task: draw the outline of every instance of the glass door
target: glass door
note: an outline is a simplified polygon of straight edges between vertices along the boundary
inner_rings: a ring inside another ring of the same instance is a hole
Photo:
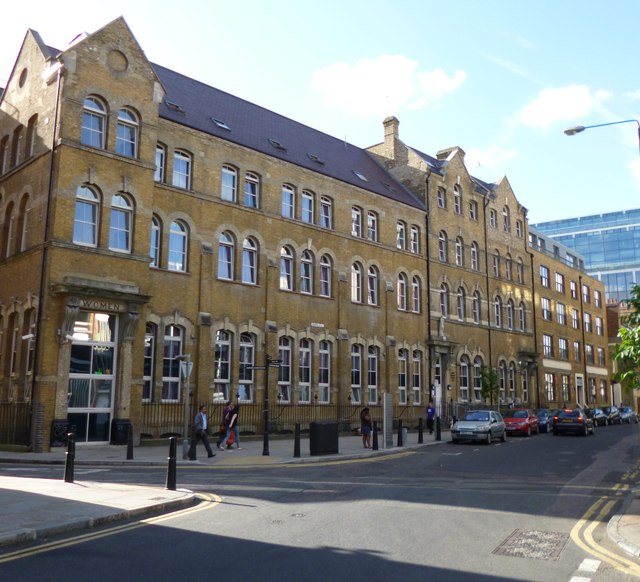
[[[69,372],[68,407],[68,420],[70,427],[75,427],[76,442],[109,442],[112,415],[115,365],[116,327],[117,317],[113,314],[94,312],[80,312],[74,326]]]

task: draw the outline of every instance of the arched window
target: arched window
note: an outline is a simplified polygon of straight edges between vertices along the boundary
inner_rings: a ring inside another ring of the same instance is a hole
[[[235,241],[230,232],[224,232],[219,235],[218,258],[218,271],[217,275],[219,279],[230,280],[234,280],[234,259]]]
[[[132,249],[131,247],[132,239],[132,224],[133,210],[132,205],[128,198],[120,194],[114,194],[112,197],[110,218],[109,237],[109,249],[111,250],[130,253]]]
[[[479,249],[478,244],[474,241],[471,245],[471,269],[475,271],[479,271]]]
[[[36,114],[29,119],[27,127],[27,137],[25,145],[25,157],[29,158],[33,156],[36,142],[36,136],[38,120],[38,115]]]
[[[360,238],[362,235],[362,209],[354,205],[351,212],[352,220],[352,225],[351,232],[352,236]]]
[[[411,308],[414,313],[420,313],[421,309],[421,284],[420,279],[417,275],[412,278],[411,293]]]
[[[9,168],[8,166],[9,156],[9,136],[4,136],[0,141],[0,175],[4,174]]]
[[[397,286],[397,305],[398,309],[403,310],[407,310],[407,279],[405,273],[401,273],[398,275]]]
[[[188,190],[191,189],[192,165],[192,157],[186,152],[179,150],[174,151],[173,164],[173,173],[172,184],[174,187]]]
[[[162,230],[162,224],[159,218],[154,215],[152,219],[150,238],[150,253],[151,261],[150,266],[155,267],[160,267],[161,261],[161,252]]]
[[[232,335],[229,331],[223,330],[216,331],[214,354],[214,387],[215,392],[223,394],[226,401],[231,397],[231,367],[232,345]]]
[[[187,272],[187,266],[188,231],[186,225],[181,221],[173,221],[170,226],[169,239],[168,262],[168,269],[174,271]]]
[[[315,197],[313,193],[306,190],[302,192],[301,201],[301,220],[308,224],[314,224],[314,217]]]
[[[525,331],[526,329],[526,315],[525,306],[523,302],[520,302],[519,307],[519,327],[521,331]]]
[[[246,238],[243,243],[242,266],[242,282],[249,284],[257,284],[257,278],[258,254],[257,243],[251,238]]]
[[[228,165],[222,165],[221,182],[221,199],[230,202],[236,202],[237,192],[237,173],[236,169]]]
[[[402,221],[397,222],[396,230],[397,248],[400,250],[406,250],[406,223]]]
[[[408,368],[408,350],[404,349],[400,349],[398,352],[398,390],[399,394],[398,399],[399,404],[404,405],[408,404],[407,403]]]
[[[327,229],[333,229],[333,205],[331,199],[323,196],[320,201],[320,227]]]
[[[26,250],[28,246],[28,235],[29,231],[28,216],[29,208],[28,210],[29,196],[30,195],[26,194],[21,198],[18,214],[17,237],[18,235],[18,251],[22,252]]]
[[[74,243],[88,246],[97,246],[99,209],[99,205],[100,201],[98,196],[90,187],[82,186],[77,189],[76,198],[74,223],[73,240]]]
[[[308,250],[304,250],[301,255],[300,276],[300,293],[311,294],[313,293],[313,277],[314,267],[313,254]]]
[[[474,398],[477,402],[482,400],[482,372],[483,362],[479,355],[474,358],[473,381],[474,394]]]
[[[456,237],[455,246],[455,258],[457,266],[464,266],[464,245],[462,237]]]
[[[278,402],[290,402],[291,376],[292,360],[291,356],[292,346],[292,338],[284,337],[279,338],[279,350],[278,355],[280,362],[278,370]]]
[[[255,335],[245,332],[240,335],[239,373],[238,400],[244,402],[253,402],[253,383],[254,375],[255,353],[256,340]]]
[[[282,186],[281,195],[281,213],[283,217],[292,219],[295,218],[295,190],[289,185],[286,184]]]
[[[443,283],[440,288],[440,308],[441,316],[445,318],[448,316],[449,308],[449,303],[448,305],[449,300],[448,295],[449,293],[447,285]]]
[[[252,208],[258,208],[260,203],[260,181],[259,176],[251,172],[246,172],[245,177],[244,206]]]
[[[116,138],[116,153],[128,157],[133,158],[137,157],[138,147],[139,121],[137,116],[129,108],[123,108],[118,111],[117,129]]]
[[[24,126],[20,125],[14,129],[12,141],[11,166],[15,167],[21,163],[21,157],[23,137],[23,127]]]
[[[353,344],[351,350],[351,404],[361,404],[362,375],[362,361],[363,349],[361,345],[357,344]]]
[[[90,96],[84,99],[81,132],[81,144],[97,148],[104,149],[105,145],[106,106],[96,97]]]
[[[142,400],[148,402],[153,400],[153,392],[155,373],[155,352],[157,337],[157,326],[147,321],[146,325],[144,345],[143,368],[143,383]]]
[[[326,404],[330,403],[331,366],[331,344],[327,341],[322,340],[319,344],[318,363],[318,399],[319,403]]]
[[[331,258],[326,254],[321,256],[320,261],[320,296],[327,297],[331,297],[332,289],[331,283],[332,263]]]
[[[466,299],[465,294],[463,287],[459,287],[457,293],[457,313],[459,321],[464,321],[466,314],[465,303]]]
[[[515,365],[512,361],[509,365],[509,371],[508,369],[509,374],[508,378],[509,384],[509,400],[511,403],[515,403],[515,398],[516,376],[516,369]]]
[[[499,361],[499,377],[500,399],[500,403],[505,403],[506,397],[506,383],[507,377],[506,379],[507,374],[506,363],[503,361]]]
[[[514,316],[515,314],[514,303],[512,299],[507,300],[507,326],[509,330],[513,330],[514,328]]]
[[[300,403],[311,403],[311,377],[312,355],[312,342],[308,339],[305,338],[300,340],[299,347],[299,356],[298,375],[299,379],[298,388],[299,392],[298,399]]]
[[[501,298],[497,295],[494,302],[494,321],[496,327],[502,327],[502,302]]]
[[[367,371],[367,384],[368,404],[377,404],[378,394],[378,377],[379,359],[378,348],[374,346],[368,346]]]
[[[472,301],[472,314],[474,323],[479,324],[481,319],[481,297],[479,291],[474,291]]]
[[[510,216],[510,212],[509,207],[505,205],[503,208],[503,228],[505,232],[510,232],[511,227]]]
[[[461,214],[462,210],[462,193],[461,188],[457,183],[454,187],[454,193],[453,197],[454,205],[454,212],[457,214]]]
[[[500,254],[498,250],[496,250],[494,255],[493,256],[493,273],[496,278],[500,277]]]
[[[413,350],[412,355],[412,362],[411,385],[414,405],[418,405],[421,403],[422,375],[422,352],[419,350]]]
[[[505,258],[505,275],[507,280],[511,281],[512,279],[512,260],[511,255],[507,254]]]
[[[519,259],[518,258],[516,267],[517,271],[517,281],[520,285],[524,283],[524,267],[523,263],[521,259]]]
[[[182,348],[184,335],[183,329],[175,325],[168,325],[165,329],[164,336],[163,359],[163,374],[162,401],[180,401],[180,360],[176,357],[184,353]]]
[[[281,290],[293,291],[294,263],[294,258],[292,250],[287,246],[282,246],[280,254],[280,284],[279,286]]]
[[[13,250],[13,241],[14,235],[13,231],[14,227],[14,203],[10,202],[7,206],[5,211],[2,241],[4,250],[4,257],[11,257]]]
[[[463,402],[467,402],[469,399],[470,375],[469,364],[469,360],[467,356],[462,356],[460,363],[460,397]]]
[[[166,159],[167,151],[165,146],[161,144],[157,144],[156,147],[155,165],[154,180],[155,182],[162,183],[166,180]]]
[[[379,280],[379,276],[377,268],[374,266],[370,266],[368,270],[368,280],[367,284],[368,298],[368,304],[376,306],[378,304],[379,290],[378,292]]]
[[[351,301],[357,303],[362,303],[362,289],[363,277],[362,268],[360,264],[356,262],[352,264],[351,273]]]
[[[440,231],[438,237],[438,246],[439,260],[442,262],[447,262],[447,236],[444,231]]]

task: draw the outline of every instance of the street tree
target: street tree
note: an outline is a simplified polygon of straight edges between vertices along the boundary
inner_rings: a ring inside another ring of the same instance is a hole
[[[499,396],[500,388],[498,374],[494,368],[490,367],[485,367],[483,366],[480,371],[481,373],[481,391],[482,395],[485,400],[489,399],[490,405],[493,406],[494,402],[499,403]]]
[[[640,285],[634,284],[631,289],[631,297],[628,301],[630,311],[620,318],[620,327],[618,333],[619,342],[616,346],[613,357],[619,364],[619,371],[614,374],[614,379],[625,384],[626,388],[632,390],[640,387]]]

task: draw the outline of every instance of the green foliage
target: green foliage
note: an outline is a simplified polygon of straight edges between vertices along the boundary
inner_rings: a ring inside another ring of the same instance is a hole
[[[481,392],[484,399],[489,400],[491,406],[499,402],[499,395],[500,389],[498,373],[493,367],[482,367],[480,371],[481,373]]]
[[[631,297],[628,301],[633,310],[627,315],[621,318],[620,322],[621,326],[618,333],[619,343],[616,347],[613,357],[620,365],[620,371],[614,374],[614,380],[625,383],[631,389],[640,388],[640,285],[633,285],[631,292]]]

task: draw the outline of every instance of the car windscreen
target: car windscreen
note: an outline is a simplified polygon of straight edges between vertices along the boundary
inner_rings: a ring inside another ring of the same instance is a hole
[[[565,410],[559,412],[558,415],[559,418],[575,418],[580,417],[580,412],[577,410]]]
[[[503,415],[504,418],[527,418],[528,416],[527,411],[523,410],[507,410]]]
[[[485,412],[471,412],[466,414],[464,418],[465,421],[489,421],[489,414]]]

